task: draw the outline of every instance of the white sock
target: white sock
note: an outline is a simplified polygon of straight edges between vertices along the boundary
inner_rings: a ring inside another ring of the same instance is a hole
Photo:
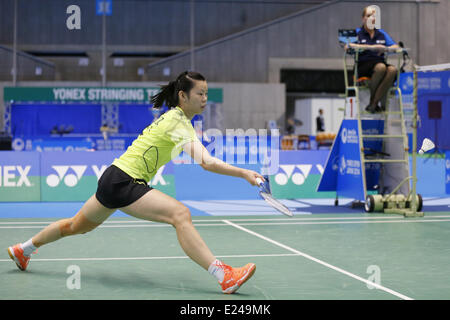
[[[37,249],[32,242],[32,239],[29,239],[29,240],[22,244],[21,245],[22,249],[24,250],[24,254],[25,256],[29,256]]]
[[[220,283],[223,281],[224,277],[224,272],[223,268],[224,264],[220,260],[216,259],[211,264],[208,269],[208,272],[212,275],[217,278],[217,279]]]

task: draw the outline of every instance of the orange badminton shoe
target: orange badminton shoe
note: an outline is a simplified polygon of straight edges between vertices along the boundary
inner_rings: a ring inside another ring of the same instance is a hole
[[[15,262],[17,266],[20,270],[25,271],[29,263],[30,259],[30,257],[28,257],[23,254],[24,252],[20,244],[17,244],[13,246],[8,248],[8,253],[11,259]]]
[[[239,268],[233,268],[227,265],[223,265],[224,271],[224,279],[220,284],[222,288],[222,292],[226,294],[232,294],[237,290],[248,280],[252,277],[256,269],[256,265],[252,263],[249,263],[243,267]]]

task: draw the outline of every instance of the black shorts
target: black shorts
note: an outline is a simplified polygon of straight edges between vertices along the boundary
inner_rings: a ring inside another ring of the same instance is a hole
[[[358,63],[358,77],[368,77],[370,78],[372,76],[375,65],[379,63],[385,64],[387,68],[389,66],[391,65],[386,63],[386,62],[378,60],[368,60],[370,61],[366,61]]]
[[[103,205],[108,208],[114,209],[124,207],[136,201],[137,200],[153,188],[149,186],[145,180],[140,179],[136,179],[130,176],[118,167],[111,165],[105,171],[99,179],[96,195],[97,200]]]

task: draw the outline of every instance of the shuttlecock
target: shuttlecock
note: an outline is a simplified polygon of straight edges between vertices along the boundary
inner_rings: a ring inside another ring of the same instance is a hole
[[[430,139],[426,138],[423,141],[422,146],[418,153],[420,154],[424,154],[423,153],[433,149],[435,146],[435,145]]]

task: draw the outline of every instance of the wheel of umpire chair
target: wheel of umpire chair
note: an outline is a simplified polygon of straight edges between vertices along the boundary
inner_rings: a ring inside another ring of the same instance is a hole
[[[421,195],[419,194],[417,194],[416,197],[416,211],[421,211],[423,206],[423,199]],[[411,208],[411,200],[408,200],[411,198],[408,198],[407,202],[406,200],[406,206],[407,208]]]
[[[364,207],[366,212],[373,212],[375,207],[375,201],[373,196],[372,195],[368,195],[366,198],[365,205]]]
[[[421,195],[419,194],[417,194],[417,211],[421,211],[423,206],[423,200]]]
[[[383,207],[383,199],[382,195],[368,195],[366,198],[365,204],[364,207],[366,212],[369,212],[382,211]]]

